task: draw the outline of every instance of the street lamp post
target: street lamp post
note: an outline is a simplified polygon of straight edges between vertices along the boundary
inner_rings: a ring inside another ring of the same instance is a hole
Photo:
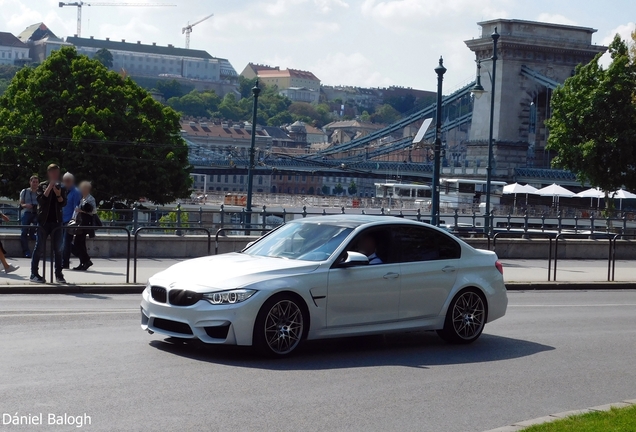
[[[486,236],[490,236],[491,188],[492,179],[493,149],[494,141],[493,137],[494,133],[494,118],[496,71],[497,57],[497,47],[499,36],[496,26],[491,36],[493,43],[493,54],[491,58],[492,62],[491,88],[490,111],[489,127],[488,150],[488,154],[486,170],[487,174],[486,183],[486,196],[485,209],[484,232]],[[480,75],[481,65],[479,60],[478,65],[478,72],[476,83],[472,90],[472,94],[476,97],[482,96],[480,95],[486,92],[481,84],[481,77]]]
[[[252,89],[254,99],[253,106],[252,126],[251,137],[251,142],[249,156],[248,176],[247,195],[246,206],[247,216],[251,223],[252,199],[253,180],[255,165],[255,152],[257,115],[258,105],[258,98],[261,91],[257,80],[254,87]]]
[[[436,122],[434,152],[434,164],[432,184],[432,193],[431,224],[435,225],[439,225],[440,190],[439,184],[440,182],[441,146],[442,103],[442,92],[443,76],[447,70],[443,65],[443,58],[440,56],[439,65],[434,69],[438,76],[437,93]]]

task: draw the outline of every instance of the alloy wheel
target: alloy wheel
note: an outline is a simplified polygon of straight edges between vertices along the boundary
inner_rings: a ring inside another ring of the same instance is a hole
[[[299,306],[291,300],[281,300],[273,305],[266,316],[265,323],[265,340],[270,350],[274,353],[280,355],[287,354],[294,350],[300,342],[302,338],[304,326],[302,312]]]
[[[472,339],[481,332],[484,326],[485,308],[482,298],[476,293],[471,291],[467,291],[458,297],[454,305],[452,313],[452,325],[457,336],[465,340]]]

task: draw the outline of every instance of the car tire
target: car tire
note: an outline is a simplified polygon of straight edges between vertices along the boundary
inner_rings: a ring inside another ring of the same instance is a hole
[[[285,357],[290,355],[298,349],[306,333],[308,323],[303,302],[294,296],[289,294],[280,294],[272,297],[265,302],[258,313],[255,323],[253,335],[253,346],[260,354],[270,357]]]
[[[454,297],[449,306],[446,316],[443,329],[437,331],[438,335],[446,342],[456,344],[468,344],[473,342],[479,338],[484,328],[487,318],[487,303],[483,295],[479,290],[473,288],[469,288],[461,291]]]

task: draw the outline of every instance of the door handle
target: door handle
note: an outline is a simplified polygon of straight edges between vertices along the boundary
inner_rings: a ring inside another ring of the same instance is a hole
[[[446,273],[450,273],[455,272],[456,268],[452,266],[447,266],[443,268],[442,271]]]
[[[385,279],[395,279],[399,277],[399,274],[397,273],[391,272],[386,274],[382,277]]]

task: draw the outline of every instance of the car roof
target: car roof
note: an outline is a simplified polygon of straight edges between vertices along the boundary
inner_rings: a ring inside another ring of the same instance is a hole
[[[298,223],[313,223],[317,224],[322,223],[327,224],[340,225],[350,227],[356,227],[368,225],[393,224],[411,224],[420,225],[424,223],[395,216],[362,215],[338,214],[339,215],[316,216],[312,216],[301,219],[296,219],[291,222]]]

